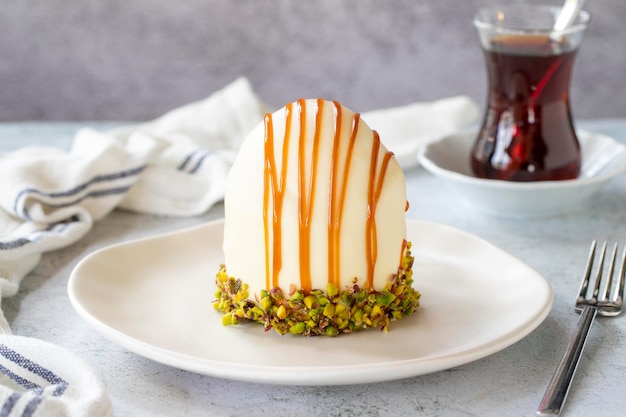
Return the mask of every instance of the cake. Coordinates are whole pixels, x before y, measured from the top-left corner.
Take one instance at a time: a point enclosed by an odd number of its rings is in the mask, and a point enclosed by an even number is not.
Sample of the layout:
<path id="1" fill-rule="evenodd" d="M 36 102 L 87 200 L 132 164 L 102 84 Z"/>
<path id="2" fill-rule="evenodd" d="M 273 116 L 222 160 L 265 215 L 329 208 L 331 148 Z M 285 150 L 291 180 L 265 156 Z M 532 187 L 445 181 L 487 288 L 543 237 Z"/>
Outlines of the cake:
<path id="1" fill-rule="evenodd" d="M 222 323 L 228 325 L 250 320 L 281 333 L 334 336 L 373 327 L 387 331 L 390 322 L 412 314 L 419 304 L 420 293 L 413 289 L 411 243 L 407 241 L 405 213 L 408 208 L 404 173 L 392 154 L 383 145 L 379 136 L 354 112 L 336 102 L 319 99 L 300 99 L 267 116 L 252 130 L 242 144 L 227 177 L 224 205 L 224 262 L 217 273 L 214 307 L 223 314 Z"/>

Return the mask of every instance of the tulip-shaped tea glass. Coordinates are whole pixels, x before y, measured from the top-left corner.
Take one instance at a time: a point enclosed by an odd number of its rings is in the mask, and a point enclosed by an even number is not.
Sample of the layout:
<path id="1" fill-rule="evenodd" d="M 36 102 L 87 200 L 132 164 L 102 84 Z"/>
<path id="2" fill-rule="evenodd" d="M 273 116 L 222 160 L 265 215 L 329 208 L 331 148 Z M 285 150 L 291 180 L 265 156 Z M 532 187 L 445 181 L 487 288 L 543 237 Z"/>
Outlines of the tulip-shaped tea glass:
<path id="1" fill-rule="evenodd" d="M 476 177 L 515 181 L 529 181 L 574 179 L 578 176 L 581 165 L 581 154 L 570 110 L 569 87 L 575 56 L 589 20 L 589 14 L 582 10 L 572 25 L 561 31 L 552 30 L 561 8 L 545 6 L 517 5 L 481 9 L 475 17 L 474 21 L 485 57 L 488 79 L 488 96 L 484 118 L 471 153 L 471 166 Z"/>

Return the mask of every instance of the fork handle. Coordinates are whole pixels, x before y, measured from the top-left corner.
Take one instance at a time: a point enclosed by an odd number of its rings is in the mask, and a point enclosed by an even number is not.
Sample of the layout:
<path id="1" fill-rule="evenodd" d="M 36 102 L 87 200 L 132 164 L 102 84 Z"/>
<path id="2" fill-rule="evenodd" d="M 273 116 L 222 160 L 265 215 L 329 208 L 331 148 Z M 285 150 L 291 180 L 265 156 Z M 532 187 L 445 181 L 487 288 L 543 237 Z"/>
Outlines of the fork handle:
<path id="1" fill-rule="evenodd" d="M 592 306 L 585 306 L 582 311 L 575 332 L 570 339 L 566 350 L 549 384 L 542 400 L 536 412 L 537 416 L 554 416 L 559 414 L 565 401 L 588 335 L 597 312 L 597 308 Z"/>

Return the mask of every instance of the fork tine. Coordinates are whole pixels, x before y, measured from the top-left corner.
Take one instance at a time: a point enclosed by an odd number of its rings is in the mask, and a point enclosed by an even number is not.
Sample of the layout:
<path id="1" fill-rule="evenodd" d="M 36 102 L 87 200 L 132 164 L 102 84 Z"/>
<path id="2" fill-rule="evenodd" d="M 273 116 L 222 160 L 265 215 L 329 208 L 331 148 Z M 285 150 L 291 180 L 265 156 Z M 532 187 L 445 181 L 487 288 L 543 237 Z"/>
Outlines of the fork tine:
<path id="1" fill-rule="evenodd" d="M 591 302 L 598 302 L 598 297 L 603 270 L 607 246 L 607 242 L 605 241 L 602 246 L 602 247 L 598 263 L 598 267 L 595 281 L 592 294 Z"/>
<path id="2" fill-rule="evenodd" d="M 608 301 L 609 292 L 613 285 L 613 275 L 615 267 L 615 263 L 617 255 L 618 244 L 615 242 L 611 255 L 608 274 L 607 275 L 607 282 L 605 286 L 601 297 L 598 298 L 598 301 Z M 605 241 L 604 250 L 606 247 L 606 243 Z"/>
<path id="3" fill-rule="evenodd" d="M 616 304 L 621 305 L 623 301 L 625 282 L 626 268 L 626 246 L 625 246 L 622 253 L 620 269 L 619 274 L 619 281 L 614 294 L 613 298 Z"/>
<path id="4" fill-rule="evenodd" d="M 607 282 L 603 291 L 602 297 L 595 299 L 591 298 L 587 302 L 583 304 L 594 305 L 598 308 L 598 314 L 602 316 L 616 316 L 621 314 L 623 306 L 624 284 L 624 275 L 626 272 L 626 246 L 623 252 L 618 276 L 614 276 L 617 258 L 618 243 L 616 243 L 612 251 Z M 575 310 L 577 311 L 583 310 L 582 308 Z"/>
<path id="5" fill-rule="evenodd" d="M 593 264 L 597 242 L 598 241 L 594 240 L 591 245 L 586 266 L 585 272 L 580 286 L 578 298 L 581 299 L 585 299 L 588 291 L 589 281 Z M 599 267 L 602 268 L 602 262 Z"/>

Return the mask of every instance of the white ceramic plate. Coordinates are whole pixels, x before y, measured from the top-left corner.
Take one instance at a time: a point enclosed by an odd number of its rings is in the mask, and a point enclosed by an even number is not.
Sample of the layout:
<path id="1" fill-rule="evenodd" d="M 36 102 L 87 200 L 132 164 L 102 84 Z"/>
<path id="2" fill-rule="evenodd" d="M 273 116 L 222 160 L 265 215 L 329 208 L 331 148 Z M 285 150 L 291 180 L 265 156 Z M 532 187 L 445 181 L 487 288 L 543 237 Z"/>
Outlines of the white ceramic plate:
<path id="1" fill-rule="evenodd" d="M 69 297 L 76 311 L 101 334 L 129 350 L 152 360 L 197 373 L 233 379 L 269 383 L 308 385 L 352 384 L 381 381 L 420 375 L 461 365 L 482 358 L 509 346 L 527 335 L 545 319 L 552 305 L 552 288 L 542 276 L 517 259 L 477 237 L 445 225 L 416 221 L 408 221 L 408 236 L 413 243 L 416 257 L 414 269 L 415 287 L 422 292 L 421 306 L 413 316 L 392 323 L 387 334 L 375 328 L 335 338 L 279 335 L 273 331 L 266 332 L 257 324 L 223 327 L 220 315 L 212 307 L 215 274 L 222 259 L 223 220 L 187 230 L 109 247 L 91 254 L 78 264 L 69 279 Z"/>
<path id="2" fill-rule="evenodd" d="M 515 218 L 527 218 L 551 216 L 579 209 L 582 203 L 587 200 L 611 179 L 626 170 L 626 147 L 607 136 L 586 131 L 577 131 L 581 148 L 583 162 L 579 179 L 562 181 L 516 182 L 476 178 L 472 173 L 470 165 L 470 150 L 476 135 L 476 130 L 466 130 L 425 146 L 419 151 L 418 160 L 425 169 L 445 180 L 456 197 L 469 206 L 480 212 L 492 215 Z"/>

